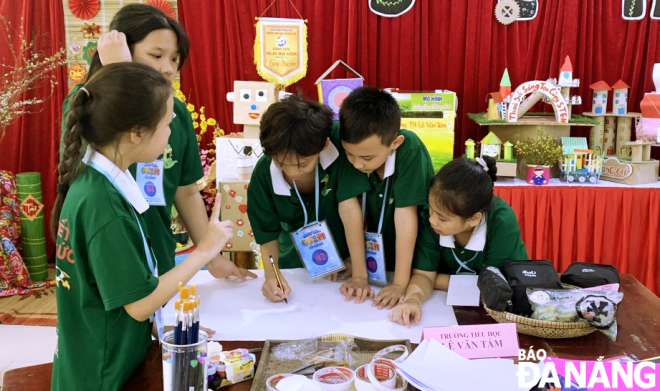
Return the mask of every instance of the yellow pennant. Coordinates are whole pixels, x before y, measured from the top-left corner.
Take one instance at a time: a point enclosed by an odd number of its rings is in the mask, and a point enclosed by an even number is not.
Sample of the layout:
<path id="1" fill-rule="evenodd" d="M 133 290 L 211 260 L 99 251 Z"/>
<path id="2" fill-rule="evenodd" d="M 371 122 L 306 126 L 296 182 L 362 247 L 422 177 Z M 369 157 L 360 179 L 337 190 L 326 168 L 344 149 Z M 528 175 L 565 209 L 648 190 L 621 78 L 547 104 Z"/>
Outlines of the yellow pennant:
<path id="1" fill-rule="evenodd" d="M 254 57 L 258 73 L 263 79 L 286 87 L 298 81 L 306 75 L 308 62 L 307 49 L 307 28 L 304 20 L 300 19 L 270 18 L 259 18 L 256 27 L 256 36 L 254 48 Z"/>

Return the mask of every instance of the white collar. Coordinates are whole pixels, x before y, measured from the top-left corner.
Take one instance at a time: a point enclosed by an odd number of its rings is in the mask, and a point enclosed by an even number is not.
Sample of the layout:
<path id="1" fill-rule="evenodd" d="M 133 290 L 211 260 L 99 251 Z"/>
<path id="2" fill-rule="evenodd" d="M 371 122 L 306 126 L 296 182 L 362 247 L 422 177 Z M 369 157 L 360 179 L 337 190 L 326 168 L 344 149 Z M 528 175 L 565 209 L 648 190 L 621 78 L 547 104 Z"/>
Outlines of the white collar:
<path id="1" fill-rule="evenodd" d="M 291 186 L 286 181 L 281 170 L 275 165 L 274 161 L 271 160 L 270 171 L 273 188 L 274 193 L 281 196 L 290 196 Z M 332 142 L 329 142 L 327 147 L 319 153 L 319 163 L 325 171 L 339 156 L 339 152 Z"/>
<path id="2" fill-rule="evenodd" d="M 396 154 L 397 150 L 394 150 L 388 157 L 385 163 L 384 175 L 383 179 L 387 178 L 393 175 L 395 170 Z"/>
<path id="3" fill-rule="evenodd" d="M 103 155 L 95 151 L 91 146 L 87 146 L 87 150 L 83 159 L 83 163 L 88 164 L 93 163 L 106 172 L 114 180 L 113 184 L 131 204 L 137 212 L 142 214 L 150 207 L 144 198 L 135 180 L 127 169 L 123 172 L 113 163 Z"/>
<path id="4" fill-rule="evenodd" d="M 486 242 L 487 224 L 487 215 L 484 213 L 482 217 L 482 222 L 476 227 L 471 236 L 470 239 L 465 247 L 465 249 L 472 251 L 483 251 L 485 247 Z M 439 243 L 442 247 L 451 248 L 455 248 L 454 236 L 440 235 Z"/>

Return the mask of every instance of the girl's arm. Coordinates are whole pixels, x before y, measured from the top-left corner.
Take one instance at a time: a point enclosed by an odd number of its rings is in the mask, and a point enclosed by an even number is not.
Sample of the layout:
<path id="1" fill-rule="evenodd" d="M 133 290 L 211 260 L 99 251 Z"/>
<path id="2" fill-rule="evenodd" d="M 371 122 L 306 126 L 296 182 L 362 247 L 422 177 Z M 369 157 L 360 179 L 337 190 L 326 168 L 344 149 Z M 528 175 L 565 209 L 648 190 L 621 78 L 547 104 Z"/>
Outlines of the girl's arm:
<path id="1" fill-rule="evenodd" d="M 233 236 L 232 225 L 230 221 L 219 222 L 220 206 L 220 197 L 217 196 L 212 214 L 204 235 L 198 243 L 197 248 L 180 264 L 160 277 L 157 288 L 149 295 L 139 300 L 124 306 L 128 314 L 136 320 L 141 322 L 146 320 L 161 307 L 167 303 L 177 293 L 179 282 L 186 284 L 199 270 L 222 250 L 228 240 Z"/>

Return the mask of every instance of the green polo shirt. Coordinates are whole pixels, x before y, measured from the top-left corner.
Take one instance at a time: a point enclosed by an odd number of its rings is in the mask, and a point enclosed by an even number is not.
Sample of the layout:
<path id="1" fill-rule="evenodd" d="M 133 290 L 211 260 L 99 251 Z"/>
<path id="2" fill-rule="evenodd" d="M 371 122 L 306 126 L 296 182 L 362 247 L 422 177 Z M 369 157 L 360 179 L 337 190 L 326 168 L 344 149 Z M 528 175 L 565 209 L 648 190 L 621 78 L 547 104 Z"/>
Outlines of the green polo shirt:
<path id="1" fill-rule="evenodd" d="M 384 199 L 387 201 L 383 218 L 382 231 L 385 255 L 386 267 L 388 271 L 393 271 L 396 263 L 396 229 L 394 219 L 395 209 L 413 206 L 418 206 L 418 218 L 422 219 L 420 214 L 427 201 L 429 186 L 434 173 L 430 156 L 423 143 L 415 133 L 407 130 L 401 130 L 400 134 L 404 136 L 404 143 L 388 159 L 385 164 L 385 177 L 382 181 L 374 172 L 368 176 L 370 188 L 366 195 L 367 216 L 366 222 L 369 232 L 377 232 Z M 384 195 L 387 179 L 389 177 L 389 185 L 388 194 Z"/>
<path id="2" fill-rule="evenodd" d="M 315 194 L 301 195 L 304 205 L 301 204 L 296 192 L 285 183 L 281 171 L 276 168 L 270 157 L 262 156 L 255 166 L 248 190 L 248 215 L 256 243 L 262 245 L 275 240 L 279 240 L 279 267 L 283 269 L 304 267 L 293 243 L 291 233 L 305 226 L 303 206 L 308 213 L 309 224 L 315 219 Z M 320 155 L 319 174 L 319 220 L 325 220 L 332 234 L 339 252 L 344 259 L 349 256 L 344 229 L 338 210 L 338 203 L 357 196 L 368 188 L 366 177 L 348 162 L 340 146 L 337 138 L 333 137 L 333 143 Z M 332 154 L 336 154 L 335 160 L 330 164 L 323 167 Z"/>
<path id="3" fill-rule="evenodd" d="M 158 263 L 159 274 L 164 274 L 175 266 L 175 259 L 176 242 L 171 227 L 171 212 L 176 192 L 180 186 L 186 186 L 195 183 L 204 176 L 195 131 L 193 127 L 191 116 L 184 103 L 174 98 L 174 112 L 175 116 L 170 126 L 171 132 L 166 153 L 159 159 L 164 161 L 164 174 L 163 183 L 166 206 L 152 206 L 145 212 L 144 216 L 149 234 Z M 62 135 L 66 129 L 66 116 L 69 110 L 69 100 L 83 85 L 77 85 L 69 94 L 63 104 Z M 135 178 L 136 164 L 128 168 Z M 63 148 L 62 141 L 60 147 L 60 158 Z"/>
<path id="4" fill-rule="evenodd" d="M 413 268 L 425 271 L 436 271 L 443 274 L 455 274 L 459 269 L 459 265 L 455 258 L 454 254 L 471 269 L 478 273 L 483 267 L 492 266 L 502 268 L 505 262 L 513 260 L 529 260 L 527 252 L 521 236 L 515 213 L 508 204 L 495 196 L 486 216 L 485 232 L 485 237 L 477 238 L 475 232 L 465 248 L 458 246 L 452 238 L 443 238 L 443 244 L 449 244 L 453 242 L 454 248 L 441 245 L 441 238 L 431 227 L 429 221 L 429 211 L 426 207 L 419 225 L 419 231 Z M 472 251 L 481 248 L 481 251 Z"/>
<path id="5" fill-rule="evenodd" d="M 112 391 L 118 390 L 138 365 L 142 362 L 151 343 L 151 325 L 149 321 L 139 322 L 130 317 L 123 307 L 147 296 L 156 289 L 158 282 L 148 268 L 143 240 L 130 204 L 104 176 L 91 167 L 87 167 L 81 175 L 71 186 L 62 209 L 57 241 L 56 278 L 56 293 L 58 312 L 58 347 L 55 355 L 51 389 L 55 391 L 75 391 L 79 390 Z M 145 221 L 140 217 L 142 226 Z"/>

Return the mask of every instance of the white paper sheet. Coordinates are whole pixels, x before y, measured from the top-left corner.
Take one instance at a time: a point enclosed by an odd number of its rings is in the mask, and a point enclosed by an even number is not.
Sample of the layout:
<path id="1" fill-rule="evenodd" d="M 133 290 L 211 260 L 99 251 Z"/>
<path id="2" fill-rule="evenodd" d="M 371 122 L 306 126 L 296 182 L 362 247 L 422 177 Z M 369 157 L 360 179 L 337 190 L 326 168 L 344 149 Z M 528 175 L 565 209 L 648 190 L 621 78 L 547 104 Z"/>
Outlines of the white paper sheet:
<path id="1" fill-rule="evenodd" d="M 478 275 L 451 275 L 449 284 L 446 304 L 452 306 L 479 306 L 480 291 L 477 285 Z"/>
<path id="2" fill-rule="evenodd" d="M 468 360 L 451 351 L 435 340 L 422 342 L 414 353 L 410 355 L 406 361 L 397 365 L 410 383 L 423 390 L 442 391 L 446 390 L 459 391 L 487 390 L 508 391 L 516 390 L 518 382 L 516 373 L 517 367 L 512 360 L 500 359 Z"/>
<path id="3" fill-rule="evenodd" d="M 446 293 L 437 291 L 423 306 L 423 317 L 419 325 L 407 328 L 388 320 L 389 310 L 378 310 L 368 302 L 358 305 L 352 301 L 347 303 L 339 292 L 340 282 L 331 282 L 323 279 L 312 281 L 304 269 L 288 269 L 281 272 L 293 290 L 288 303 L 271 303 L 262 295 L 261 288 L 264 281 L 263 271 L 256 271 L 258 278 L 243 282 L 236 280 L 217 280 L 206 271 L 200 271 L 187 285 L 197 285 L 197 293 L 201 296 L 200 313 L 202 326 L 217 331 L 212 340 L 241 341 L 275 339 L 304 339 L 332 333 L 343 333 L 365 338 L 386 340 L 399 339 L 408 339 L 413 343 L 420 343 L 424 327 L 458 325 L 452 307 L 445 305 Z M 164 317 L 166 325 L 172 325 L 174 321 L 174 301 L 178 300 L 178 294 L 164 309 Z"/>

